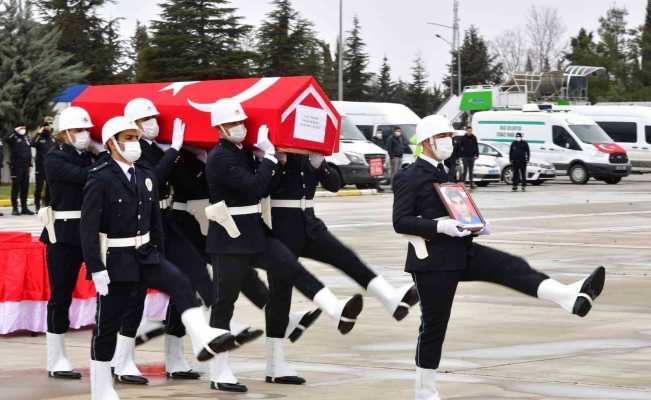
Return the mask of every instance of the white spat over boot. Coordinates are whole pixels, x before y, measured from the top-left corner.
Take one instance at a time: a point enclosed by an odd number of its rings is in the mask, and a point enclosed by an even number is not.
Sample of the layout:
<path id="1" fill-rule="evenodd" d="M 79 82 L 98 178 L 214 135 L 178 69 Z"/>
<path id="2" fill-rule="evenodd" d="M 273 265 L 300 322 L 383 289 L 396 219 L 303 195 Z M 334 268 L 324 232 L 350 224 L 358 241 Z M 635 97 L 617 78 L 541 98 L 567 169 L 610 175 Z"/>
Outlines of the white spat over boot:
<path id="1" fill-rule="evenodd" d="M 537 290 L 537 297 L 555 303 L 568 312 L 583 317 L 587 315 L 591 309 L 594 301 L 602 292 L 605 282 L 605 268 L 599 267 L 585 279 L 576 282 L 572 284 L 566 285 L 552 279 L 545 279 L 539 286 Z"/>
<path id="2" fill-rule="evenodd" d="M 266 382 L 270 383 L 300 385 L 305 383 L 305 379 L 299 377 L 297 373 L 286 361 L 284 350 L 284 338 L 273 338 L 267 337 L 266 340 Z"/>
<path id="3" fill-rule="evenodd" d="M 46 332 L 47 358 L 47 365 L 48 375 L 51 377 L 61 379 L 81 379 L 81 375 L 78 371 L 74 371 L 70 362 L 67 358 L 65 345 L 64 334 L 57 334 Z"/>
<path id="4" fill-rule="evenodd" d="M 237 347 L 234 336 L 228 331 L 210 327 L 202 310 L 199 306 L 187 310 L 182 313 L 181 318 L 187 332 L 191 339 L 193 348 L 193 352 L 198 361 L 206 361 L 212 358 L 216 355 L 222 352 L 231 350 Z"/>
<path id="5" fill-rule="evenodd" d="M 165 335 L 165 365 L 167 377 L 171 379 L 183 379 L 192 380 L 199 379 L 200 375 L 192 370 L 185 357 L 183 338 L 167 334 L 169 335 Z"/>
<path id="6" fill-rule="evenodd" d="M 436 384 L 437 370 L 417 368 L 416 370 L 415 393 L 415 400 L 441 400 Z"/>
<path id="7" fill-rule="evenodd" d="M 340 300 L 325 286 L 315 295 L 312 301 L 338 324 L 338 330 L 343 334 L 349 333 L 353 328 L 356 322 L 357 317 L 361 313 L 363 306 L 363 298 L 359 293 L 347 300 Z"/>
<path id="8" fill-rule="evenodd" d="M 228 392 L 243 393 L 247 392 L 248 388 L 244 385 L 239 383 L 239 382 L 232 371 L 229 364 L 229 352 L 223 352 L 214 357 L 210 362 L 210 369 L 211 389 Z"/>
<path id="9" fill-rule="evenodd" d="M 367 289 L 368 293 L 379 300 L 387 311 L 399 322 L 407 316 L 411 307 L 418 303 L 419 300 L 415 285 L 409 284 L 397 289 L 390 284 L 381 276 L 377 276 L 369 282 Z"/>
<path id="10" fill-rule="evenodd" d="M 318 318 L 322 312 L 319 308 L 314 310 L 311 310 L 299 312 L 291 312 L 289 315 L 289 320 L 285 335 L 291 342 L 296 342 L 303 334 Z"/>
<path id="11" fill-rule="evenodd" d="M 113 369 L 113 373 L 118 381 L 118 382 L 128 384 L 143 385 L 148 383 L 148 379 L 145 378 L 137 366 L 135 360 L 135 339 L 118 334 L 117 339 L 116 346 L 113 358 L 110 364 Z"/>
<path id="12" fill-rule="evenodd" d="M 110 362 L 104 362 L 91 360 L 90 364 L 91 390 L 91 400 L 119 400 L 119 396 L 113 387 L 113 381 L 111 371 Z"/>

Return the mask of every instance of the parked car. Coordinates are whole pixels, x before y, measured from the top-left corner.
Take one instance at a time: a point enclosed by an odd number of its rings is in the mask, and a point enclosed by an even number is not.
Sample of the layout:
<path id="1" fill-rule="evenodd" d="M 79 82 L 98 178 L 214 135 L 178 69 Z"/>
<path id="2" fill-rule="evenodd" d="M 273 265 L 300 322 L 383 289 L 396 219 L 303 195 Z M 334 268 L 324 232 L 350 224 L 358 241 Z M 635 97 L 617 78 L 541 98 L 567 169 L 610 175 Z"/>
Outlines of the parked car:
<path id="1" fill-rule="evenodd" d="M 496 157 L 496 161 L 500 169 L 501 180 L 508 185 L 512 185 L 513 181 L 513 172 L 509 158 L 509 152 L 510 144 L 504 143 L 489 144 L 482 142 L 478 143 L 480 154 L 490 156 Z M 527 182 L 536 185 L 541 185 L 546 181 L 555 179 L 556 175 L 554 167 L 551 163 L 533 156 L 527 166 Z"/>

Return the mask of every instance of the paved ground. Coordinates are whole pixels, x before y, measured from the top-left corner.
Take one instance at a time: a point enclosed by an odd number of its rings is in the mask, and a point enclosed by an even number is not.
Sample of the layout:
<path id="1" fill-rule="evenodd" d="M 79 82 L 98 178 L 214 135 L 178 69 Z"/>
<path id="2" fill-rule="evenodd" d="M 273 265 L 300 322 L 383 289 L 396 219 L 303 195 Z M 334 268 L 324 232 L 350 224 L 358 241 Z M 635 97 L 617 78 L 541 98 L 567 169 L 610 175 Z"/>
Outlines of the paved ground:
<path id="1" fill-rule="evenodd" d="M 476 191 L 475 199 L 485 216 L 493 222 L 494 234 L 480 242 L 527 257 L 534 266 L 567 283 L 603 264 L 608 268 L 607 286 L 596 309 L 585 319 L 570 316 L 556 307 L 489 284 L 464 283 L 458 292 L 445 350 L 440 386 L 444 398 L 459 400 L 525 399 L 530 400 L 600 399 L 617 400 L 651 399 L 651 177 L 634 177 L 614 186 L 597 183 L 577 187 L 564 181 L 531 189 L 526 193 L 510 193 L 508 186 L 498 185 Z M 139 349 L 138 360 L 152 380 L 150 387 L 118 387 L 122 399 L 366 399 L 413 399 L 413 358 L 418 325 L 417 309 L 401 325 L 390 320 L 377 301 L 365 296 L 365 309 L 356 328 L 347 336 L 340 336 L 324 316 L 299 343 L 287 347 L 288 356 L 309 382 L 300 388 L 263 384 L 264 348 L 262 340 L 232 355 L 237 375 L 251 388 L 247 395 L 227 395 L 210 390 L 205 375 L 201 382 L 167 382 L 161 371 L 163 340 L 156 340 Z M 405 241 L 394 233 L 390 224 L 391 194 L 366 197 L 319 199 L 318 211 L 336 234 L 397 286 L 411 280 L 402 270 L 405 254 Z M 43 368 L 45 357 L 44 337 L 20 336 L 0 339 L 0 399 L 88 399 L 89 330 L 71 333 L 69 342 L 72 361 L 84 371 L 83 382 L 60 382 L 47 379 Z M 359 292 L 351 280 L 329 267 L 310 262 L 305 263 L 342 296 Z M 263 316 L 246 300 L 239 301 L 236 312 L 238 319 L 263 327 Z M 37 229 L 33 218 L 1 218 L 2 229 Z M 298 294 L 294 299 L 297 309 L 311 306 Z"/>

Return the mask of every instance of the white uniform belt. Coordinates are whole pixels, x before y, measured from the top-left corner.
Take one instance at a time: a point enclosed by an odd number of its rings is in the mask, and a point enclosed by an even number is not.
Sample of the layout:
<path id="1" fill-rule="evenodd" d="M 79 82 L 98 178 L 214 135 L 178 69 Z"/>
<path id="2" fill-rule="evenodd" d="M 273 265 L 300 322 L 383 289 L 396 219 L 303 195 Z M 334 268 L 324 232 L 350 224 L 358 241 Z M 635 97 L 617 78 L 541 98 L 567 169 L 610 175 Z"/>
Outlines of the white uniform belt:
<path id="1" fill-rule="evenodd" d="M 272 199 L 271 204 L 272 208 L 294 208 L 304 210 L 308 208 L 314 208 L 314 201 L 305 199 L 295 200 L 290 200 Z"/>
<path id="2" fill-rule="evenodd" d="M 123 238 L 107 238 L 107 248 L 116 248 L 133 247 L 137 248 L 147 243 L 149 243 L 150 239 L 150 233 L 146 233 L 146 234 L 133 237 Z"/>
<path id="3" fill-rule="evenodd" d="M 183 202 L 176 202 L 176 201 L 172 203 L 172 209 L 180 211 L 188 211 L 188 207 L 187 203 Z"/>
<path id="4" fill-rule="evenodd" d="M 82 211 L 79 210 L 75 211 L 53 211 L 55 220 L 77 219 L 81 219 L 81 212 Z"/>
<path id="5" fill-rule="evenodd" d="M 171 201 L 168 199 L 163 199 L 159 201 L 159 207 L 161 210 L 166 209 L 171 206 Z"/>
<path id="6" fill-rule="evenodd" d="M 235 207 L 228 207 L 229 214 L 232 216 L 239 215 L 243 215 L 260 213 L 262 212 L 262 208 L 260 203 L 254 205 Z"/>

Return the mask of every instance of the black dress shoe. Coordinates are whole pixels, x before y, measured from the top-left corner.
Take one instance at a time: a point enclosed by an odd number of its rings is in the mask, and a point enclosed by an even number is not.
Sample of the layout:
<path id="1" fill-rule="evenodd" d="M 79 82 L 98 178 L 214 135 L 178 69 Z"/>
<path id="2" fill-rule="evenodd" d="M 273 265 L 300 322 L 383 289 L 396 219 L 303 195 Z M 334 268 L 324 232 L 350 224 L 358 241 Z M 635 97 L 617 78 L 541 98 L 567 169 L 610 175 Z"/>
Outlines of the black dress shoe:
<path id="1" fill-rule="evenodd" d="M 341 334 L 346 334 L 350 332 L 353 328 L 355 324 L 356 319 L 361 312 L 363 307 L 363 298 L 360 294 L 356 294 L 345 305 L 338 325 L 338 329 Z"/>
<path id="2" fill-rule="evenodd" d="M 417 290 L 415 284 L 407 291 L 401 300 L 401 304 L 397 308 L 393 315 L 394 319 L 400 321 L 404 319 L 409 313 L 409 308 L 413 306 L 419 302 L 419 298 Z"/>
<path id="3" fill-rule="evenodd" d="M 123 384 L 140 385 L 146 385 L 149 383 L 148 379 L 143 376 L 133 375 L 116 375 L 115 377 L 116 381 Z"/>
<path id="4" fill-rule="evenodd" d="M 252 341 L 253 341 L 263 335 L 263 331 L 259 329 L 252 329 L 248 327 L 235 336 L 235 341 L 237 346 L 241 346 Z"/>
<path id="5" fill-rule="evenodd" d="M 17 210 L 19 209 L 13 209 L 12 214 L 14 216 L 18 216 L 22 214 Z"/>
<path id="6" fill-rule="evenodd" d="M 594 301 L 602 292 L 605 282 L 605 267 L 600 266 L 586 279 L 581 288 L 580 292 L 588 296 Z M 573 313 L 581 317 L 585 317 L 588 314 L 592 307 L 592 302 L 584 297 L 578 297 L 575 302 L 573 310 Z"/>
<path id="7" fill-rule="evenodd" d="M 265 380 L 268 383 L 282 384 L 291 385 L 302 385 L 306 383 L 306 381 L 304 378 L 297 376 L 288 376 L 273 378 L 269 376 L 267 376 Z"/>
<path id="8" fill-rule="evenodd" d="M 228 392 L 244 393 L 248 391 L 248 389 L 245 385 L 238 383 L 233 384 L 231 383 L 219 383 L 211 382 L 211 389 L 216 390 Z"/>
<path id="9" fill-rule="evenodd" d="M 153 339 L 161 336 L 165 334 L 165 326 L 149 331 L 137 336 L 135 339 L 135 346 L 139 346 Z"/>
<path id="10" fill-rule="evenodd" d="M 77 380 L 81 379 L 81 375 L 82 374 L 77 371 L 71 370 L 73 371 L 49 371 L 48 373 L 49 377 L 57 379 L 76 380 Z"/>
<path id="11" fill-rule="evenodd" d="M 298 326 L 291 332 L 289 336 L 289 340 L 293 343 L 297 341 L 301 337 L 305 330 L 311 326 L 318 318 L 322 312 L 319 308 L 315 310 L 307 313 L 303 316 L 299 322 Z"/>
<path id="12" fill-rule="evenodd" d="M 225 333 L 217 337 L 210 342 L 207 346 L 209 350 L 205 348 L 202 349 L 196 359 L 201 362 L 207 361 L 213 358 L 216 354 L 232 350 L 238 347 L 234 336 L 229 333 Z"/>
<path id="13" fill-rule="evenodd" d="M 182 380 L 196 380 L 200 378 L 200 374 L 196 372 L 189 370 L 191 371 L 179 371 L 171 373 L 167 372 L 167 378 L 169 379 Z"/>
<path id="14" fill-rule="evenodd" d="M 27 208 L 24 208 L 21 213 L 21 215 L 35 215 L 35 213 Z"/>

